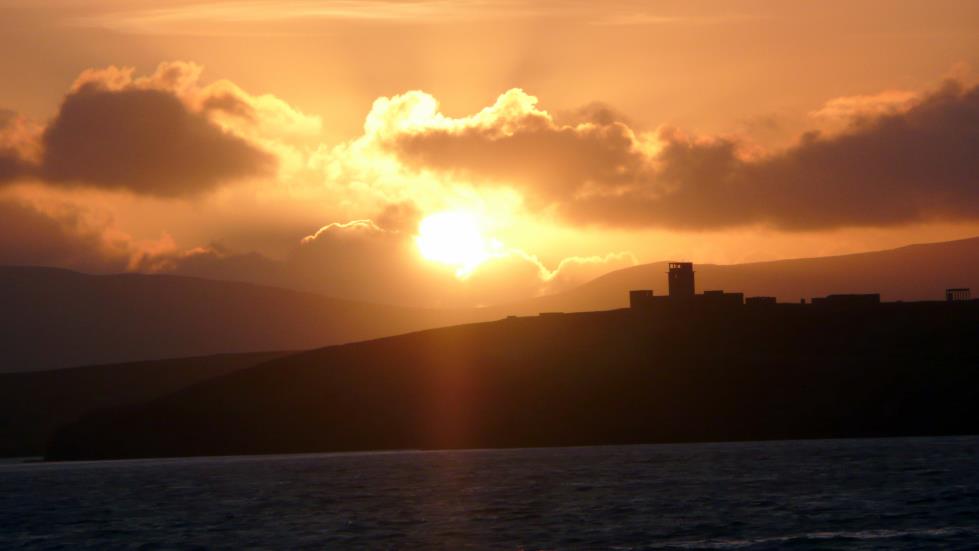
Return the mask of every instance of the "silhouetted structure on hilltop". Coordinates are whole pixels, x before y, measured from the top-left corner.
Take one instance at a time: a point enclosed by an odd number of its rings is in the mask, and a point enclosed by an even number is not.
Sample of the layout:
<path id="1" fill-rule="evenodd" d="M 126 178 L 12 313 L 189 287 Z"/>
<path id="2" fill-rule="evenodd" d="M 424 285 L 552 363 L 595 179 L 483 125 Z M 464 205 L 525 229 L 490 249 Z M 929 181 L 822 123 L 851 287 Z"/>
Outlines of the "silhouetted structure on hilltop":
<path id="1" fill-rule="evenodd" d="M 695 285 L 693 265 L 691 262 L 670 262 L 668 276 L 669 296 L 674 299 L 691 299 L 695 294 Z"/>
<path id="2" fill-rule="evenodd" d="M 630 302 L 630 308 L 635 309 L 639 309 L 646 308 L 652 305 L 655 300 L 654 293 L 652 290 L 632 290 L 629 292 Z"/>
<path id="3" fill-rule="evenodd" d="M 630 290 L 630 309 L 638 311 L 648 311 L 662 306 L 675 305 L 686 305 L 685 307 L 729 308 L 749 305 L 753 307 L 777 304 L 776 297 L 768 296 L 757 296 L 745 298 L 743 293 L 737 292 L 730 293 L 719 290 L 709 290 L 699 295 L 695 294 L 693 262 L 670 262 L 668 274 L 669 296 L 655 296 L 652 290 Z M 800 299 L 799 304 L 822 308 L 862 308 L 879 306 L 881 302 L 880 293 L 863 293 L 861 294 L 833 294 L 822 297 L 813 297 L 809 302 L 804 298 Z M 972 301 L 970 288 L 947 288 L 944 293 L 946 302 Z"/>
<path id="4" fill-rule="evenodd" d="M 701 303 L 707 306 L 721 307 L 740 306 L 744 304 L 744 295 L 740 292 L 727 293 L 722 290 L 705 291 L 701 296 L 695 298 L 700 300 Z"/>
<path id="5" fill-rule="evenodd" d="M 630 290 L 630 308 L 639 311 L 647 311 L 654 308 L 671 304 L 684 304 L 715 308 L 737 307 L 744 304 L 744 294 L 739 292 L 730 293 L 719 290 L 709 290 L 699 295 L 695 294 L 695 285 L 693 263 L 689 262 L 670 262 L 668 276 L 669 296 L 655 296 L 653 290 Z"/>
<path id="6" fill-rule="evenodd" d="M 960 301 L 965 301 L 971 299 L 971 292 L 969 288 L 950 288 L 946 290 L 945 296 L 947 302 Z"/>

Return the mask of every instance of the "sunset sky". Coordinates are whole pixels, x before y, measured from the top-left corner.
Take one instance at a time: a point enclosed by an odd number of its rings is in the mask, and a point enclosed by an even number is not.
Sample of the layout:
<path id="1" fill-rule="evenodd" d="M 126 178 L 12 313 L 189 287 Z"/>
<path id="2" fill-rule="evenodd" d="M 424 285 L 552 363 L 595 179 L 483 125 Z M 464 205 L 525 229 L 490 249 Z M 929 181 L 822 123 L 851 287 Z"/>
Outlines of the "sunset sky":
<path id="1" fill-rule="evenodd" d="M 663 260 L 726 263 L 846 253 L 979 235 L 979 1 L 675 1 L 270 1 L 0 0 L 0 202 L 0 263 L 57 266 L 95 273 L 138 271 L 252 281 L 383 303 L 438 307 L 494 304 L 567 289 L 616 268 Z"/>

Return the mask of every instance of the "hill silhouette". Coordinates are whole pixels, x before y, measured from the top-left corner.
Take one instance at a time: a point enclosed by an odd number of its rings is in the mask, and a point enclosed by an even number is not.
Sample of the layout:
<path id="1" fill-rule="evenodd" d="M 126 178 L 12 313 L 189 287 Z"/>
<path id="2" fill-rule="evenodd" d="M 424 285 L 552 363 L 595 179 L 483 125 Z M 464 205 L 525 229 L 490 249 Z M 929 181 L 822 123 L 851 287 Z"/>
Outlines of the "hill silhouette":
<path id="1" fill-rule="evenodd" d="M 64 369 L 60 370 L 0 374 L 0 444 L 0 456 L 24 456 L 41 455 L 45 444 L 55 429 L 95 409 L 141 403 L 167 395 L 196 383 L 283 356 L 285 352 L 264 352 L 247 354 L 233 354 Z"/>
<path id="2" fill-rule="evenodd" d="M 228 374 L 139 406 L 98 411 L 59 431 L 47 449 L 49 459 L 71 459 L 334 451 L 372 449 L 504 447 L 974 433 L 979 429 L 979 301 L 959 303 L 894 303 L 847 309 L 794 305 L 718 310 L 692 308 L 640 315 L 629 310 L 512 319 L 439 329 L 300 353 Z"/>
<path id="3" fill-rule="evenodd" d="M 319 295 L 271 287 L 177 276 L 132 274 L 89 275 L 62 269 L 30 267 L 0 267 L 0 349 L 3 354 L 0 371 L 34 370 L 224 353 L 303 349 L 372 338 L 472 320 L 471 313 L 403 308 L 327 298 Z"/>

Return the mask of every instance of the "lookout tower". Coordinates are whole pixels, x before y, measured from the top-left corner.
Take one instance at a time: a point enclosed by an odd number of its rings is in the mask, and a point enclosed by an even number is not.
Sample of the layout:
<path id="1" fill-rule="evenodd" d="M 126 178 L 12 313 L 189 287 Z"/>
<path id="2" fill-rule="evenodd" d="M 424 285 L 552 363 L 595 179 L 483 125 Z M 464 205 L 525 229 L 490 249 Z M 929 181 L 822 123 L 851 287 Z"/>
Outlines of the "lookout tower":
<path id="1" fill-rule="evenodd" d="M 693 264 L 690 262 L 670 262 L 668 275 L 669 295 L 671 298 L 688 299 L 692 299 L 695 293 L 694 275 Z"/>

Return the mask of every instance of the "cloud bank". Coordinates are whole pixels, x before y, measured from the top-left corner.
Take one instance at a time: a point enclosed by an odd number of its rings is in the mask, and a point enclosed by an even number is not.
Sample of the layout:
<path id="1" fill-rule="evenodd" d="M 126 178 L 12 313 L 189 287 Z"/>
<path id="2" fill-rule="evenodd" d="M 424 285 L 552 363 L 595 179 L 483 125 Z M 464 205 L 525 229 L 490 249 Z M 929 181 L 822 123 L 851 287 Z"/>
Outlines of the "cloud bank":
<path id="1" fill-rule="evenodd" d="M 537 99 L 516 88 L 502 95 L 495 104 L 470 117 L 454 119 L 441 115 L 433 98 L 417 91 L 376 103 L 365 127 L 375 139 L 415 171 L 434 170 L 484 186 L 508 186 L 520 190 L 531 209 L 553 212 L 571 224 L 706 230 L 758 224 L 789 232 L 863 226 L 888 226 L 935 220 L 979 220 L 979 88 L 949 82 L 936 91 L 912 99 L 899 95 L 829 103 L 822 113 L 848 113 L 850 122 L 838 133 L 807 132 L 792 147 L 764 153 L 738 139 L 722 137 L 690 137 L 670 127 L 641 135 L 621 121 L 604 119 L 564 126 L 537 106 Z"/>

